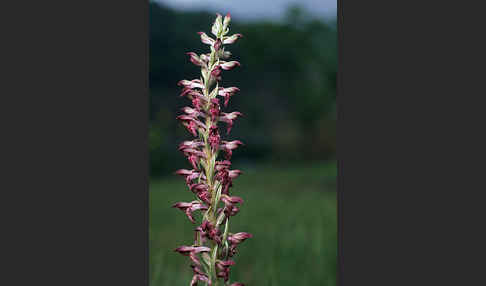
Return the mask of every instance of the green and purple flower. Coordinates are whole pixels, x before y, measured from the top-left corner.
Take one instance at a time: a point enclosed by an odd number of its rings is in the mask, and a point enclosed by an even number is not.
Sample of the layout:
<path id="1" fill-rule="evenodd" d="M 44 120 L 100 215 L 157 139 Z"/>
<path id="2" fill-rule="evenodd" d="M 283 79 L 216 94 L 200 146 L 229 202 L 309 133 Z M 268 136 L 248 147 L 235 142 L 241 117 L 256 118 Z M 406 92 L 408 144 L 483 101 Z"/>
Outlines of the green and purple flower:
<path id="1" fill-rule="evenodd" d="M 229 194 L 234 180 L 243 172 L 239 170 L 230 170 L 232 153 L 235 149 L 244 144 L 239 140 L 223 140 L 219 132 L 218 123 L 222 122 L 226 124 L 227 135 L 229 134 L 237 117 L 242 116 L 239 111 L 227 112 L 222 112 L 220 101 L 216 96 L 221 96 L 224 101 L 224 108 L 228 105 L 230 98 L 241 89 L 235 87 L 220 87 L 222 72 L 231 70 L 240 65 L 239 61 L 229 60 L 231 53 L 225 49 L 225 45 L 232 44 L 243 36 L 240 34 L 228 35 L 231 18 L 229 12 L 224 18 L 218 13 L 211 29 L 212 37 L 203 32 L 198 33 L 202 43 L 209 45 L 211 52 L 199 55 L 193 52 L 186 53 L 189 57 L 189 61 L 201 68 L 201 77 L 198 79 L 178 81 L 178 85 L 182 87 L 181 97 L 187 97 L 193 105 L 182 108 L 183 114 L 176 117 L 195 139 L 183 141 L 178 148 L 187 158 L 192 167 L 191 171 L 183 168 L 174 172 L 184 177 L 189 190 L 196 195 L 196 199 L 190 202 L 177 202 L 172 206 L 183 211 L 192 223 L 197 223 L 193 213 L 200 211 L 202 216 L 200 225 L 195 228 L 194 245 L 177 247 L 175 251 L 190 257 L 193 276 L 190 285 L 194 286 L 201 282 L 211 285 L 216 285 L 243 286 L 243 284 L 236 282 L 229 285 L 230 269 L 236 262 L 228 257 L 233 257 L 236 252 L 236 246 L 248 238 L 253 237 L 250 233 L 242 232 L 233 234 L 229 232 L 229 219 L 240 211 L 236 204 L 243 204 L 243 198 Z M 217 160 L 223 151 L 225 160 Z"/>

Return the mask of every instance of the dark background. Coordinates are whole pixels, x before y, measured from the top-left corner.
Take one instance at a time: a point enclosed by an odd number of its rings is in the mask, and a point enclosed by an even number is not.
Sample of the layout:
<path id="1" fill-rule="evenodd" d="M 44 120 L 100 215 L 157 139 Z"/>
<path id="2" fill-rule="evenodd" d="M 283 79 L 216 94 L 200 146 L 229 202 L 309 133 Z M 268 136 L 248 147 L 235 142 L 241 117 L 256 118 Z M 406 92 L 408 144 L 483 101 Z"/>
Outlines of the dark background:
<path id="1" fill-rule="evenodd" d="M 240 33 L 245 36 L 234 44 L 227 47 L 233 54 L 232 58 L 240 62 L 242 67 L 223 73 L 223 86 L 238 86 L 242 90 L 234 96 L 226 110 L 242 112 L 246 117 L 238 118 L 230 136 L 243 141 L 245 146 L 234 152 L 233 160 L 251 164 L 266 162 L 279 163 L 317 161 L 335 159 L 336 143 L 336 106 L 337 34 L 335 21 L 325 22 L 306 17 L 306 11 L 296 6 L 289 7 L 285 18 L 281 22 L 261 21 L 240 23 L 237 18 L 232 21 L 230 33 Z M 180 114 L 180 108 L 190 104 L 187 98 L 179 98 L 180 89 L 177 85 L 178 80 L 199 78 L 199 68 L 190 63 L 185 53 L 191 51 L 198 53 L 206 52 L 207 46 L 201 43 L 196 31 L 209 31 L 215 13 L 193 12 L 177 12 L 153 3 L 150 7 L 150 130 L 149 136 L 151 176 L 164 175 L 186 165 L 185 158 L 177 149 L 177 144 L 190 136 L 174 117 Z"/>

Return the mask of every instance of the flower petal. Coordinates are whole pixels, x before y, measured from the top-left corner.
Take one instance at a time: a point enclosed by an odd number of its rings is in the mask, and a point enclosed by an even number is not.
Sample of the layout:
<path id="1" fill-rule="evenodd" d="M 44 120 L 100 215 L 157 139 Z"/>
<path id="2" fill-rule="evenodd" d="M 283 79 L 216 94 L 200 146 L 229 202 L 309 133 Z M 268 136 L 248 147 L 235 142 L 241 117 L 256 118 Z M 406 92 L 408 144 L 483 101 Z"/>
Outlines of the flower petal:
<path id="1" fill-rule="evenodd" d="M 198 33 L 200 36 L 202 43 L 210 45 L 213 45 L 215 41 L 215 40 L 209 37 L 206 33 L 202 32 L 198 32 Z"/>

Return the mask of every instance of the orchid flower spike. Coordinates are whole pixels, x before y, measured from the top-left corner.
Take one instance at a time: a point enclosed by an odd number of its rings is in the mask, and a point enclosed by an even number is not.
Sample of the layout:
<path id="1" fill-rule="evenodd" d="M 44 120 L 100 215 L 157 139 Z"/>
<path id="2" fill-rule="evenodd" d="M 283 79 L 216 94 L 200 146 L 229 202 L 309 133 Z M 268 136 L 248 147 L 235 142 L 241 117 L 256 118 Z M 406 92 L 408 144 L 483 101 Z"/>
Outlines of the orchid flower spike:
<path id="1" fill-rule="evenodd" d="M 201 78 L 189 80 L 185 79 L 178 82 L 182 89 L 180 96 L 189 99 L 192 105 L 181 108 L 182 114 L 176 117 L 182 124 L 195 138 L 181 142 L 177 148 L 186 156 L 193 169 L 179 169 L 174 173 L 183 177 L 189 189 L 195 196 L 194 200 L 187 202 L 176 202 L 173 207 L 183 211 L 191 223 L 199 224 L 194 230 L 194 244 L 190 246 L 180 246 L 174 250 L 190 258 L 193 275 L 189 285 L 196 286 L 200 281 L 208 285 L 214 285 L 245 286 L 238 282 L 230 283 L 230 270 L 237 262 L 229 257 L 236 255 L 236 246 L 253 235 L 246 232 L 239 232 L 234 234 L 229 232 L 229 218 L 239 213 L 239 208 L 243 203 L 242 197 L 230 195 L 230 189 L 234 180 L 243 172 L 239 170 L 230 170 L 232 152 L 244 143 L 238 140 L 223 139 L 219 131 L 221 123 L 226 124 L 227 135 L 232 128 L 235 120 L 243 114 L 237 111 L 223 112 L 220 99 L 226 108 L 230 100 L 240 89 L 236 87 L 221 87 L 222 75 L 227 72 L 241 66 L 240 61 L 230 60 L 231 52 L 226 49 L 225 45 L 232 44 L 243 36 L 239 34 L 228 35 L 231 16 L 228 12 L 224 17 L 218 13 L 211 27 L 211 33 L 198 32 L 202 44 L 209 45 L 210 52 L 198 55 L 194 52 L 187 52 L 188 60 L 201 69 Z M 196 220 L 199 216 L 193 216 L 197 212 L 201 213 L 201 221 Z M 226 158 L 218 158 L 224 154 Z"/>

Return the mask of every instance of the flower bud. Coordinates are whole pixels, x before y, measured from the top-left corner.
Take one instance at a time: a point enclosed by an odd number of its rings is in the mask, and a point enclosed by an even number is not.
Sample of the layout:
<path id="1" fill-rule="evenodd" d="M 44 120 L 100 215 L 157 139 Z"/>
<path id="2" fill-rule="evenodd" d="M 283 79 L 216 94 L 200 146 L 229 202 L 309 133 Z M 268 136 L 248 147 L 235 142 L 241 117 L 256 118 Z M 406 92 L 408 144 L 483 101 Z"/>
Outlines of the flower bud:
<path id="1" fill-rule="evenodd" d="M 220 49 L 222 45 L 222 43 L 220 39 L 218 38 L 215 42 L 213 48 L 214 46 L 214 48 L 217 53 Z"/>
<path id="2" fill-rule="evenodd" d="M 219 37 L 220 33 L 221 34 L 223 27 L 222 20 L 222 16 L 219 14 L 217 14 L 217 17 L 212 26 L 212 27 L 211 31 L 214 36 Z"/>
<path id="3" fill-rule="evenodd" d="M 232 53 L 228 51 L 223 51 L 225 50 L 221 51 L 220 50 L 220 54 L 223 59 L 229 59 L 231 57 Z"/>
<path id="4" fill-rule="evenodd" d="M 221 73 L 221 67 L 220 65 L 216 65 L 212 70 L 211 72 L 211 76 L 215 78 L 217 78 Z"/>
<path id="5" fill-rule="evenodd" d="M 228 27 L 231 20 L 231 16 L 230 13 L 226 13 L 228 14 L 224 17 L 223 24 L 223 30 L 225 31 Z"/>

